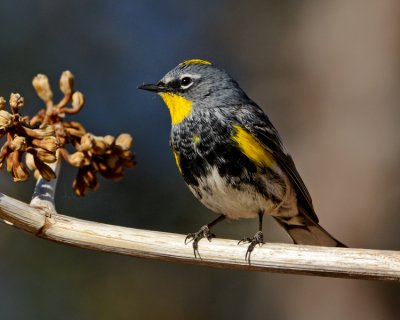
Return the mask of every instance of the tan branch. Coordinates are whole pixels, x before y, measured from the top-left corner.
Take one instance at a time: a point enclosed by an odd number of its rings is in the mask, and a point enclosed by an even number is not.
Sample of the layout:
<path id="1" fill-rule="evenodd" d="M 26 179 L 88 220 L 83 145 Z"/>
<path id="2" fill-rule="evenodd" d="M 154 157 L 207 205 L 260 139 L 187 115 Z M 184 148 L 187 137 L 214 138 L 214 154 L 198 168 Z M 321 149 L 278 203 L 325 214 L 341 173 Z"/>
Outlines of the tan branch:
<path id="1" fill-rule="evenodd" d="M 201 259 L 194 259 L 191 245 L 184 245 L 184 235 L 129 228 L 81 220 L 58 214 L 53 214 L 48 218 L 41 211 L 21 202 L 0 193 L 0 218 L 12 224 L 18 228 L 37 235 L 42 238 L 79 247 L 139 257 L 224 268 L 297 274 L 302 274 L 345 278 L 391 280 L 400 281 L 400 252 L 392 251 L 362 249 L 317 247 L 283 244 L 266 244 L 253 252 L 251 266 L 244 259 L 247 246 L 238 246 L 236 240 L 214 239 L 209 243 L 205 240 L 201 241 L 200 246 Z"/>

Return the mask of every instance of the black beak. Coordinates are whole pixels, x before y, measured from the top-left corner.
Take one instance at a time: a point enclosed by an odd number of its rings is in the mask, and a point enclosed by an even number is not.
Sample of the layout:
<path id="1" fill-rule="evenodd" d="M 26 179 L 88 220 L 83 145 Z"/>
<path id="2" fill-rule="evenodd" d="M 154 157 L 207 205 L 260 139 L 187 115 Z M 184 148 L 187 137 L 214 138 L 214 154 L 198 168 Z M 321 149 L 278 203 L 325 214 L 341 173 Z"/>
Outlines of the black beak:
<path id="1" fill-rule="evenodd" d="M 159 83 L 157 84 L 145 84 L 138 87 L 138 89 L 140 89 L 144 90 L 158 93 L 161 92 L 166 92 L 170 91 L 169 88 L 165 87 L 165 85 Z"/>

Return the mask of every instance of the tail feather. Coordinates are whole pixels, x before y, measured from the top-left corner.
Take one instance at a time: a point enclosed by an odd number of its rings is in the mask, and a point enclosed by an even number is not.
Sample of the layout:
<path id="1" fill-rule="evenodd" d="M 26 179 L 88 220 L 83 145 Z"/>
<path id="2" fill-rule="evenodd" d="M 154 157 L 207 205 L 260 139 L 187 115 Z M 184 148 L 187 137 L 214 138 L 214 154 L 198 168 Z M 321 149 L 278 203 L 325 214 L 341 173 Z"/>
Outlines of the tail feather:
<path id="1" fill-rule="evenodd" d="M 275 218 L 282 227 L 287 231 L 289 235 L 292 239 L 295 244 L 310 245 L 322 246 L 333 247 L 348 247 L 337 240 L 318 224 L 305 216 L 304 219 L 304 225 L 297 225 L 289 224 L 285 221 L 278 218 Z"/>

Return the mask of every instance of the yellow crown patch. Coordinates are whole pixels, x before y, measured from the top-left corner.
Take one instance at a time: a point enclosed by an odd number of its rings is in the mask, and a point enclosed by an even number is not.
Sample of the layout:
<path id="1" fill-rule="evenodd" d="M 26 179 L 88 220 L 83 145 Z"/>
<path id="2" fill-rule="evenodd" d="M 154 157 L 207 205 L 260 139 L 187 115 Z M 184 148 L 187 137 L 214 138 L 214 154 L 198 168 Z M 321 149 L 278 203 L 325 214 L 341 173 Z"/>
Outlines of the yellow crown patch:
<path id="1" fill-rule="evenodd" d="M 184 66 L 194 64 L 198 64 L 211 65 L 213 64 L 209 61 L 200 59 L 189 59 L 191 60 L 182 61 L 184 62 L 180 63 L 180 66 Z"/>

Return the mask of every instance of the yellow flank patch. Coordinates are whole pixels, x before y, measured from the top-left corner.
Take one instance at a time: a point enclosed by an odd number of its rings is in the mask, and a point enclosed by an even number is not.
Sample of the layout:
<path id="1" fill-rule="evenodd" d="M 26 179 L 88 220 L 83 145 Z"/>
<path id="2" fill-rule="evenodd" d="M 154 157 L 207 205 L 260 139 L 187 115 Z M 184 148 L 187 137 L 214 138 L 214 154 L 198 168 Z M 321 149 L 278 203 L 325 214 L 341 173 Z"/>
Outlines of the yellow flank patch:
<path id="1" fill-rule="evenodd" d="M 200 136 L 198 135 L 194 135 L 193 138 L 193 140 L 196 145 L 200 143 Z"/>
<path id="2" fill-rule="evenodd" d="M 179 171 L 182 175 L 182 172 L 180 164 L 180 157 L 178 153 L 174 150 L 172 151 L 175 158 L 175 160 Z"/>
<path id="3" fill-rule="evenodd" d="M 184 61 L 183 62 L 179 64 L 182 66 L 193 64 L 200 64 L 209 65 L 213 64 L 209 61 L 200 59 L 193 59 Z"/>
<path id="4" fill-rule="evenodd" d="M 173 93 L 160 93 L 161 96 L 163 100 L 169 109 L 171 116 L 172 124 L 174 125 L 178 124 L 182 121 L 190 114 L 192 107 L 192 101 L 188 100 L 181 96 Z"/>
<path id="5" fill-rule="evenodd" d="M 235 132 L 233 136 L 232 135 L 232 140 L 236 142 L 243 154 L 244 154 L 259 167 L 270 167 L 274 165 L 275 161 L 271 153 L 265 145 L 261 143 L 258 139 L 254 137 L 245 129 L 238 125 L 234 125 Z"/>

